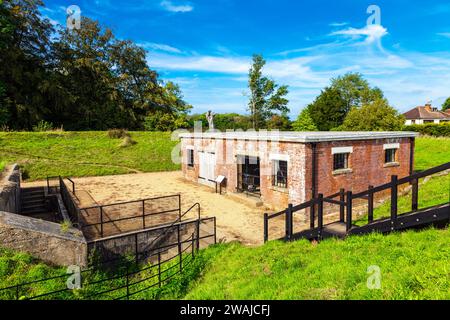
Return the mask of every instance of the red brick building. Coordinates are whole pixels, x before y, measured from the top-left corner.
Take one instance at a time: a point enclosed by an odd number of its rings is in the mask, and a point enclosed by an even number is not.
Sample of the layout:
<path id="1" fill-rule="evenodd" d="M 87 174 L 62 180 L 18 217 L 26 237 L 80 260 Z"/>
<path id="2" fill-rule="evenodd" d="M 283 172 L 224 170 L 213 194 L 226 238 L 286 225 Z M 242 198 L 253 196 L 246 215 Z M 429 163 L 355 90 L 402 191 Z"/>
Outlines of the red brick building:
<path id="1" fill-rule="evenodd" d="M 320 193 L 326 196 L 338 192 L 340 188 L 357 192 L 365 190 L 370 185 L 379 185 L 390 181 L 391 175 L 406 176 L 413 171 L 414 140 L 417 133 L 409 132 L 259 132 L 195 133 L 181 134 L 182 166 L 183 174 L 186 179 L 215 187 L 215 181 L 219 175 L 225 177 L 224 189 L 228 192 L 241 192 L 250 193 L 260 198 L 266 204 L 276 208 L 284 208 L 290 203 L 299 204 Z"/>

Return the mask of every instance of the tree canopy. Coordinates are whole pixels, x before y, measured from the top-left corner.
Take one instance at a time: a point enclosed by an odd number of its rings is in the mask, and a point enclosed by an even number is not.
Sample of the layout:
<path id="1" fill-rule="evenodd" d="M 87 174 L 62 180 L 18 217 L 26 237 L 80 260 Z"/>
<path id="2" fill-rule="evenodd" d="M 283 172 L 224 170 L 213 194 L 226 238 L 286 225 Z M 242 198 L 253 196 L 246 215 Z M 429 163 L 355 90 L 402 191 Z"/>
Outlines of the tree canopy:
<path id="1" fill-rule="evenodd" d="M 442 106 L 442 111 L 445 111 L 450 109 L 450 97 L 448 98 L 447 99 Z"/>
<path id="2" fill-rule="evenodd" d="M 148 66 L 145 50 L 128 40 L 117 39 L 111 30 L 86 17 L 82 18 L 80 29 L 69 30 L 61 26 L 53 28 L 49 21 L 41 16 L 38 8 L 44 4 L 39 0 L 12 0 L 7 2 L 0 2 L 0 90 L 0 125 L 19 130 L 24 129 L 29 130 L 42 121 L 51 123 L 55 126 L 75 130 L 102 130 L 115 127 L 134 129 L 143 129 L 148 127 L 151 122 L 148 118 L 164 115 L 164 119 L 175 119 L 171 126 L 184 125 L 185 121 L 176 121 L 179 117 L 183 118 L 191 107 L 183 98 L 180 88 L 174 83 L 162 81 L 157 73 Z"/>
<path id="3" fill-rule="evenodd" d="M 288 94 L 288 87 L 284 85 L 280 86 L 276 84 L 273 80 L 263 75 L 262 70 L 266 63 L 262 55 L 254 54 L 252 65 L 249 71 L 248 80 L 248 85 L 250 92 L 250 97 L 248 107 L 250 111 L 253 127 L 255 129 L 259 129 L 264 126 L 268 120 L 278 113 L 285 114 L 289 112 L 287 105 L 288 101 L 285 96 Z"/>
<path id="4" fill-rule="evenodd" d="M 398 113 L 398 111 L 389 105 L 386 99 L 378 99 L 374 101 L 364 105 L 360 108 L 353 108 L 348 114 L 342 126 L 339 127 L 338 130 L 349 131 L 397 131 L 401 130 L 405 120 L 403 116 Z"/>

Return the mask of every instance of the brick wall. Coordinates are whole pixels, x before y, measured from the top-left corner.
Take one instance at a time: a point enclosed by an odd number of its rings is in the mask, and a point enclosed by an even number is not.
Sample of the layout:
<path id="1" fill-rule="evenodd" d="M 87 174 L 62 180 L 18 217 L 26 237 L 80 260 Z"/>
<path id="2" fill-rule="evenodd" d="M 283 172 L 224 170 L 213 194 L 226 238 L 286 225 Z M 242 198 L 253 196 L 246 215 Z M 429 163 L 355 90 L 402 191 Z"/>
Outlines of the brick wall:
<path id="1" fill-rule="evenodd" d="M 198 152 L 203 151 L 214 152 L 216 156 L 216 165 L 215 176 L 222 175 L 227 178 L 226 191 L 231 192 L 236 192 L 237 182 L 237 164 L 236 155 L 260 156 L 261 184 L 262 201 L 273 208 L 284 208 L 290 203 L 299 204 L 311 198 L 312 190 L 312 144 L 273 141 L 269 142 L 238 140 L 227 140 L 208 138 L 199 139 L 183 138 L 181 145 L 183 160 L 182 168 L 185 178 L 191 181 L 198 182 L 199 165 Z M 400 138 L 398 139 L 379 139 L 375 140 L 326 142 L 317 143 L 317 193 L 322 193 L 326 196 L 338 192 L 340 188 L 344 188 L 348 191 L 358 192 L 367 189 L 368 185 L 379 185 L 390 181 L 391 175 L 406 176 L 410 174 L 410 162 L 411 142 L 409 138 Z M 269 159 L 270 154 L 280 154 L 289 156 L 288 169 L 288 190 L 282 190 L 272 187 L 272 163 Z M 353 151 L 349 158 L 349 166 L 353 172 L 333 174 L 333 158 L 332 151 L 333 147 L 353 147 Z M 400 147 L 397 152 L 397 158 L 398 166 L 384 166 L 384 159 L 385 154 L 383 145 L 389 143 L 399 143 Z M 194 168 L 187 168 L 187 146 L 194 147 Z"/>

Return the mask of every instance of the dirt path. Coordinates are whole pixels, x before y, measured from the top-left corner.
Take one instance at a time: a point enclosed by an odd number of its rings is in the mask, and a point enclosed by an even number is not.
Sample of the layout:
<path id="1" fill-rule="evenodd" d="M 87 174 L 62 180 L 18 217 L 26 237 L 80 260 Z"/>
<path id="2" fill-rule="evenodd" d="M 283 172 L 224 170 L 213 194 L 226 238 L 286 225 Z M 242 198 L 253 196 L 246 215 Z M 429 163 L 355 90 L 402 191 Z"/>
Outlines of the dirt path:
<path id="1" fill-rule="evenodd" d="M 97 177 L 74 178 L 78 190 L 87 190 L 99 204 L 110 204 L 125 201 L 137 200 L 146 198 L 180 193 L 183 212 L 196 202 L 200 203 L 202 211 L 202 216 L 215 216 L 217 220 L 217 230 L 218 240 L 229 241 L 237 240 L 247 245 L 258 245 L 263 243 L 263 219 L 264 207 L 257 208 L 252 202 L 240 201 L 225 195 L 215 194 L 213 189 L 185 181 L 182 177 L 181 171 L 173 172 L 144 173 Z M 39 184 L 39 182 L 35 182 L 22 185 L 27 186 Z"/>

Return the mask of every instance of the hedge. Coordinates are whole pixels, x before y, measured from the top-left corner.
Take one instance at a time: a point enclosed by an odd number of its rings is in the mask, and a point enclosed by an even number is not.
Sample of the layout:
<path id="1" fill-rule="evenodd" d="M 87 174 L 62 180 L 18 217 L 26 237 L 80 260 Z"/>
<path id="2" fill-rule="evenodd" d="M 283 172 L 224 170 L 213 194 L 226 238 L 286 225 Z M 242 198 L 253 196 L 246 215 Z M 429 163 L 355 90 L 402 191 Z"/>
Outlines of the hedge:
<path id="1" fill-rule="evenodd" d="M 403 131 L 411 131 L 418 132 L 423 135 L 433 136 L 438 137 L 450 137 L 450 123 L 435 124 L 429 123 L 431 124 L 416 125 L 418 124 L 412 125 L 406 126 L 406 124 L 403 128 Z"/>

